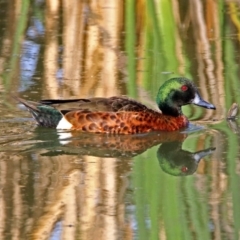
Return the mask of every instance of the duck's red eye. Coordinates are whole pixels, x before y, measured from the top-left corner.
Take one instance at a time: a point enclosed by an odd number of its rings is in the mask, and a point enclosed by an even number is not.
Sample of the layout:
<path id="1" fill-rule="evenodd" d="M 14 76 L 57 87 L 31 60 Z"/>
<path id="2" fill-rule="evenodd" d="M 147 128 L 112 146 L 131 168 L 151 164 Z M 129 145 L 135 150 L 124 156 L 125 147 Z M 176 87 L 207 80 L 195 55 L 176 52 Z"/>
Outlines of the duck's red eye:
<path id="1" fill-rule="evenodd" d="M 181 87 L 182 92 L 183 91 L 187 91 L 188 90 L 188 86 L 184 85 L 182 86 Z"/>
<path id="2" fill-rule="evenodd" d="M 182 172 L 187 172 L 188 170 L 189 169 L 185 166 L 184 165 L 181 169 Z"/>

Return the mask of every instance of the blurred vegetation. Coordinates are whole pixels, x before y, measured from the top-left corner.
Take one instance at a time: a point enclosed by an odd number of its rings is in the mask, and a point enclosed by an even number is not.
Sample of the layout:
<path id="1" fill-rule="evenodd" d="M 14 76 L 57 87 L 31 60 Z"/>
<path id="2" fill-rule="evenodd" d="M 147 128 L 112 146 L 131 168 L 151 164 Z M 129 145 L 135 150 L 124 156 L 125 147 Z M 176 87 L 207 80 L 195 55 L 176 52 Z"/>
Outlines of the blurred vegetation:
<path id="1" fill-rule="evenodd" d="M 19 221 L 14 222 L 19 234 L 37 234 L 42 231 L 51 232 L 50 228 L 55 224 L 54 220 L 48 225 L 46 211 L 55 212 L 58 219 L 70 219 L 60 214 L 61 204 L 56 196 L 62 197 L 68 190 L 74 197 L 72 212 L 77 211 L 81 204 L 88 206 L 81 210 L 84 217 L 75 216 L 67 223 L 74 225 L 77 221 L 86 223 L 71 232 L 72 238 L 90 239 L 89 236 L 98 236 L 102 227 L 95 211 L 104 210 L 109 214 L 104 223 L 106 236 L 101 239 L 111 239 L 106 233 L 130 239 L 239 239 L 240 226 L 239 163 L 239 134 L 235 134 L 225 123 L 226 112 L 234 101 L 240 103 L 239 59 L 240 35 L 240 3 L 236 1 L 213 0 L 205 1 L 178 0 L 102 1 L 45 0 L 0 1 L 1 20 L 0 25 L 0 89 L 3 96 L 15 92 L 34 100 L 41 98 L 68 98 L 125 94 L 148 103 L 153 101 L 160 85 L 169 78 L 175 76 L 184 76 L 193 80 L 199 88 L 202 97 L 217 106 L 216 112 L 188 106 L 184 107 L 184 113 L 192 120 L 198 120 L 205 124 L 215 122 L 211 126 L 211 131 L 206 134 L 187 138 L 183 146 L 193 151 L 214 146 L 218 148 L 211 159 L 202 162 L 195 175 L 184 178 L 172 177 L 159 170 L 158 162 L 151 160 L 156 158 L 156 147 L 134 158 L 132 169 L 117 165 L 106 163 L 104 158 L 85 157 L 83 161 L 86 165 L 84 171 L 73 163 L 66 163 L 69 157 L 63 156 L 58 158 L 42 157 L 40 153 L 15 156 L 14 163 L 19 175 L 9 170 L 13 166 L 8 163 L 9 155 L 2 154 L 1 171 L 1 184 L 15 193 L 15 197 L 8 202 L 6 195 L 2 200 L 12 217 L 18 212 Z M 26 169 L 31 169 L 33 158 L 39 159 L 37 174 L 50 178 L 31 185 L 35 178 Z M 77 174 L 90 176 L 85 187 L 80 188 L 72 170 L 78 169 Z M 61 186 L 62 178 L 52 176 L 59 166 L 61 175 L 69 174 L 70 184 Z M 102 205 L 108 205 L 101 209 L 93 207 L 94 195 L 100 188 Z M 4 230 L 11 226 L 6 211 L 1 225 L 0 238 L 4 235 Z M 23 192 L 16 196 L 16 186 L 8 181 L 13 179 L 20 190 L 20 185 L 27 189 L 27 193 Z M 31 198 L 32 209 L 24 212 L 24 200 Z M 125 183 L 118 175 L 125 172 Z M 109 197 L 103 194 L 108 185 Z M 107 226 L 111 226 L 116 232 L 107 231 Z M 131 196 L 124 202 L 128 195 L 127 191 L 132 191 Z M 78 194 L 72 193 L 74 188 L 78 188 Z M 136 206 L 132 212 L 128 210 L 132 205 Z M 24 229 L 23 224 L 26 220 L 29 225 Z M 125 192 L 126 196 L 120 199 L 121 192 Z M 125 235 L 121 236 L 120 231 L 124 231 Z M 50 185 L 53 192 L 48 191 Z M 67 235 L 69 229 L 62 234 Z M 57 204 L 59 212 L 55 211 Z M 114 209 L 114 214 L 108 209 Z M 113 186 L 109 187 L 109 180 Z M 128 179 L 130 184 L 126 186 Z"/>

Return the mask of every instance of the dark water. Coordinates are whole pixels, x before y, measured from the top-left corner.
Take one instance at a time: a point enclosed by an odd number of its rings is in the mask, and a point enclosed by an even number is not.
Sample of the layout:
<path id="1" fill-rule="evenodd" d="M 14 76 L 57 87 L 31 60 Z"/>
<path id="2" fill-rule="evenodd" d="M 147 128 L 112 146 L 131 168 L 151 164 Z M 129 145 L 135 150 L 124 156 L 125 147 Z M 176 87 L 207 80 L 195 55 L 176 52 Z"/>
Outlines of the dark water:
<path id="1" fill-rule="evenodd" d="M 129 2 L 121 3 L 117 1 L 90 2 L 75 1 L 1 1 L 0 42 L 0 207 L 0 239 L 102 239 L 106 240 L 121 239 L 184 239 L 239 239 L 240 225 L 240 187 L 239 120 L 226 120 L 228 110 L 234 102 L 240 103 L 239 58 L 239 29 L 238 25 L 239 3 L 226 1 L 148 1 L 139 1 L 134 5 Z M 67 98 L 122 95 L 128 95 L 153 107 L 158 87 L 173 76 L 185 76 L 194 81 L 204 99 L 218 107 L 216 111 L 202 109 L 195 106 L 186 106 L 183 111 L 192 122 L 191 126 L 183 131 L 170 133 L 158 132 L 128 136 L 120 136 L 61 131 L 37 127 L 27 111 L 10 96 L 15 95 L 31 100 L 46 98 Z"/>

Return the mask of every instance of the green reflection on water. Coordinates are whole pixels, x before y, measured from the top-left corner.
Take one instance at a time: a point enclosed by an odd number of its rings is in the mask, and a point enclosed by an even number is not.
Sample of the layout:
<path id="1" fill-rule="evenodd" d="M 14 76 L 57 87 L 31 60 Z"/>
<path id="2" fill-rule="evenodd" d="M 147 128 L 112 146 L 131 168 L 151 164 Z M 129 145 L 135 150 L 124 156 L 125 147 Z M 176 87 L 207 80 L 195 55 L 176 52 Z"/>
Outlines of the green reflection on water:
<path id="1" fill-rule="evenodd" d="M 239 166 L 239 143 L 240 139 L 238 135 L 232 132 L 232 130 L 225 124 L 227 123 L 222 123 L 213 127 L 219 130 L 224 134 L 224 138 L 226 141 L 226 158 L 223 160 L 226 161 L 226 170 L 228 174 L 229 178 L 229 188 L 225 196 L 224 202 L 227 206 L 229 198 L 229 196 L 232 200 L 233 208 L 233 216 L 234 234 L 234 238 L 237 239 L 239 238 L 240 222 L 240 204 L 239 206 L 240 198 L 240 194 L 238 190 L 240 183 L 240 178 L 238 170 Z M 227 223 L 229 221 L 229 217 L 226 212 L 226 208 L 225 211 L 221 212 L 224 219 Z"/>
<path id="2" fill-rule="evenodd" d="M 4 66 L 10 70 L 2 76 L 3 82 L 4 85 L 6 90 L 8 91 L 11 86 L 12 82 L 12 79 L 16 70 L 18 66 L 19 57 L 21 53 L 21 42 L 23 33 L 25 30 L 27 24 L 27 20 L 30 2 L 31 1 L 25 0 L 24 0 L 20 7 L 21 7 L 20 12 L 19 16 L 18 14 L 18 19 L 16 29 L 13 40 L 13 46 L 11 52 L 11 56 L 9 62 Z"/>
<path id="3" fill-rule="evenodd" d="M 197 239 L 210 239 L 210 228 L 209 203 L 209 199 L 207 187 L 199 191 L 196 188 L 196 176 L 180 177 L 174 177 L 162 171 L 156 158 L 156 148 L 154 147 L 143 154 L 134 158 L 134 164 L 132 176 L 133 180 L 134 197 L 136 204 L 137 235 L 139 239 L 155 239 L 160 237 L 162 232 L 163 236 L 166 234 L 167 239 L 191 239 L 192 233 L 196 234 Z M 190 136 L 190 140 L 193 144 L 198 142 L 198 137 L 194 138 Z M 206 184 L 208 181 L 206 177 Z"/>

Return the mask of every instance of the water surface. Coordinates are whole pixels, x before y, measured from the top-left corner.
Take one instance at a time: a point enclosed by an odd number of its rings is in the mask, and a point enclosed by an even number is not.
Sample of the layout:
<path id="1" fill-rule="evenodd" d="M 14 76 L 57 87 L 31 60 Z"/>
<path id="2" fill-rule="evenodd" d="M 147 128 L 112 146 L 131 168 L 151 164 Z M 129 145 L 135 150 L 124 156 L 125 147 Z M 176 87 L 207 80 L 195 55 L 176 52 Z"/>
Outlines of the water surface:
<path id="1" fill-rule="evenodd" d="M 240 103 L 239 60 L 239 31 L 238 22 L 239 6 L 238 2 L 220 1 L 139 1 L 134 5 L 130 0 L 123 4 L 117 1 L 90 2 L 52 1 L 25 1 L 21 3 L 17 1 L 1 1 L 0 42 L 0 169 L 0 239 L 140 239 L 205 239 L 239 239 L 240 225 L 240 206 L 239 119 L 226 121 L 227 111 L 234 102 Z M 37 127 L 28 112 L 10 96 L 15 95 L 31 100 L 46 98 L 67 98 L 122 95 L 128 95 L 154 108 L 158 88 L 168 79 L 176 76 L 184 76 L 194 81 L 204 99 L 216 105 L 217 111 L 203 109 L 196 106 L 186 106 L 183 110 L 192 123 L 191 127 L 180 132 L 168 133 L 159 132 L 129 136 L 119 136 L 60 131 Z"/>

